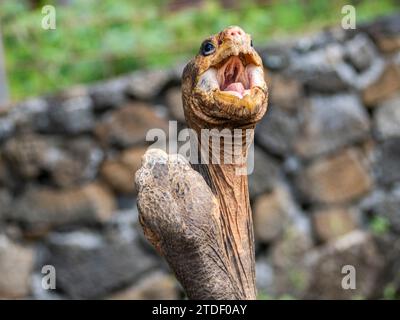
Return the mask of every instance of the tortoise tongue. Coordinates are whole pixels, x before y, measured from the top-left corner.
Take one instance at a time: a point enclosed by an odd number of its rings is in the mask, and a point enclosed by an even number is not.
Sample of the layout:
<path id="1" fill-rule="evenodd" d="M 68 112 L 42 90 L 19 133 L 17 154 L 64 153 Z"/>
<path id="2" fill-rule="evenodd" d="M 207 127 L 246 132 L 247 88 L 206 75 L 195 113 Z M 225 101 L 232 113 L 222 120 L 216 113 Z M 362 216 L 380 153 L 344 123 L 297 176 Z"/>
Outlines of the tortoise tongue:
<path id="1" fill-rule="evenodd" d="M 245 90 L 243 84 L 240 82 L 235 82 L 230 84 L 223 90 L 226 91 L 231 91 L 236 92 L 242 96 Z"/>

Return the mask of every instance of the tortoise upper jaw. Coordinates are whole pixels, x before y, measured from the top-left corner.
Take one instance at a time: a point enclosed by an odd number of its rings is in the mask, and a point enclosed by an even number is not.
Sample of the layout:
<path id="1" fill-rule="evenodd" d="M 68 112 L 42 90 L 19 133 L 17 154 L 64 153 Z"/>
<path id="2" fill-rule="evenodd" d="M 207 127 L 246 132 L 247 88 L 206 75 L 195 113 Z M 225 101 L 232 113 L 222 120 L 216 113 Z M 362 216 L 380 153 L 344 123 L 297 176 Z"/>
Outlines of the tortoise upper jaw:
<path id="1" fill-rule="evenodd" d="M 219 47 L 217 52 L 211 57 L 203 57 L 199 56 L 198 61 L 199 69 L 198 76 L 200 76 L 205 72 L 211 68 L 215 68 L 219 69 L 223 65 L 230 59 L 233 57 L 238 57 L 241 61 L 244 66 L 251 64 L 258 66 L 262 66 L 262 62 L 261 59 L 257 53 L 252 47 L 246 46 L 241 46 L 239 47 L 228 44 L 224 44 Z"/>
<path id="2" fill-rule="evenodd" d="M 197 116 L 201 118 L 209 124 L 224 124 L 231 126 L 236 124 L 245 125 L 255 123 L 261 119 L 267 108 L 268 95 L 268 91 L 266 86 L 263 88 L 257 86 L 252 88 L 249 93 L 242 97 L 236 96 L 227 92 L 216 89 L 206 92 L 198 88 L 193 91 L 187 105 Z"/>

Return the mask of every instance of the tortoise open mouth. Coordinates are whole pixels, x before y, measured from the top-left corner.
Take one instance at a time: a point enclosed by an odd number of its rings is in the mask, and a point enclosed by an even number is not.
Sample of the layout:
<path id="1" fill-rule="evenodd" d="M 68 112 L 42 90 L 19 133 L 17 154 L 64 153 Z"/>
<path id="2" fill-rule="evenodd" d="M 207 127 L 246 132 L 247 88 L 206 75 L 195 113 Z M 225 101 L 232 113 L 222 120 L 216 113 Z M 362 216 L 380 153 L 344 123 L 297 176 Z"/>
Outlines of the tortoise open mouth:
<path id="1" fill-rule="evenodd" d="M 247 95 L 251 95 L 251 90 L 255 87 L 264 87 L 265 84 L 262 67 L 257 65 L 251 54 L 240 54 L 238 55 L 231 55 L 212 66 L 199 77 L 198 86 L 205 91 L 212 91 L 223 92 L 237 97 L 240 99 Z"/>

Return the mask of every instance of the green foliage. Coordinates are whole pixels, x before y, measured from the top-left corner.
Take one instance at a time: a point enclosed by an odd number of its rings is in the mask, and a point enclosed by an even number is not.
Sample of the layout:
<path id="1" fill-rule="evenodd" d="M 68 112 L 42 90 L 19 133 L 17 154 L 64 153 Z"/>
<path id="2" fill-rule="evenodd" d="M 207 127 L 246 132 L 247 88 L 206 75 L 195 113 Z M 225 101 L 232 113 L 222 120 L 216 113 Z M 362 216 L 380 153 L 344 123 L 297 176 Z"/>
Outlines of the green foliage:
<path id="1" fill-rule="evenodd" d="M 269 295 L 263 292 L 258 292 L 257 299 L 258 300 L 271 300 L 273 299 L 272 296 Z"/>
<path id="2" fill-rule="evenodd" d="M 11 1 L 11 0 L 0 1 L 0 17 L 6 56 L 7 70 L 13 99 L 21 99 L 25 97 L 55 91 L 79 83 L 86 83 L 145 67 L 155 68 L 171 64 L 180 60 L 187 59 L 197 51 L 201 39 L 229 25 L 237 24 L 253 35 L 255 45 L 267 43 L 268 39 L 307 32 L 331 24 L 339 24 L 342 17 L 340 10 L 343 5 L 350 2 L 345 0 L 326 1 L 321 0 L 300 1 L 302 0 L 260 2 L 255 0 L 243 2 L 238 1 L 239 7 L 234 9 L 225 9 L 215 0 L 205 0 L 205 5 L 200 8 L 192 8 L 174 12 L 168 9 L 168 1 L 156 0 L 91 0 L 71 1 L 71 5 L 67 6 L 56 5 L 57 15 L 57 30 L 42 30 L 41 25 L 42 15 L 40 7 L 32 10 L 27 0 Z M 364 19 L 391 12 L 396 8 L 396 0 L 364 0 L 354 1 L 359 19 Z M 40 1 L 41 5 L 55 3 L 55 1 Z"/>
<path id="3" fill-rule="evenodd" d="M 400 295 L 399 297 L 396 292 L 397 292 L 396 287 L 394 284 L 390 283 L 384 288 L 383 297 L 385 298 L 383 299 L 392 300 L 400 299 Z"/>
<path id="4" fill-rule="evenodd" d="M 259 292 L 257 296 L 257 300 L 295 300 L 297 299 L 289 294 L 284 294 L 278 297 L 274 297 L 264 292 Z"/>
<path id="5" fill-rule="evenodd" d="M 289 270 L 288 275 L 289 279 L 291 283 L 297 290 L 302 291 L 306 288 L 307 283 L 306 276 L 301 270 L 295 269 L 291 269 L 293 270 Z"/>
<path id="6" fill-rule="evenodd" d="M 359 294 L 360 295 L 355 295 L 350 299 L 355 300 L 365 300 L 366 299 L 363 295 Z"/>
<path id="7" fill-rule="evenodd" d="M 377 235 L 382 235 L 388 232 L 390 225 L 389 221 L 385 218 L 380 216 L 375 216 L 371 219 L 370 223 L 370 227 L 373 233 Z"/>
<path id="8" fill-rule="evenodd" d="M 281 296 L 280 295 L 279 300 L 296 300 L 296 298 L 288 294 L 285 294 Z"/>

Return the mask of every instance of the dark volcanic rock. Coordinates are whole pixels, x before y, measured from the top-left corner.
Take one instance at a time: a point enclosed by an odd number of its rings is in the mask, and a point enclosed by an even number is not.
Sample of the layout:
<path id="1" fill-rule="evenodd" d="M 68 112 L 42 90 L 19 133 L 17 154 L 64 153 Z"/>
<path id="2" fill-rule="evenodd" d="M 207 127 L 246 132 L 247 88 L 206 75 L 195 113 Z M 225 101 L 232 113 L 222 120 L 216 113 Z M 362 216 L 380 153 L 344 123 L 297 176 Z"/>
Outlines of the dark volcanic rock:
<path id="1" fill-rule="evenodd" d="M 95 131 L 97 136 L 104 146 L 116 146 L 125 148 L 139 144 L 144 144 L 147 132 L 151 129 L 162 129 L 166 136 L 168 133 L 168 122 L 153 109 L 150 105 L 142 103 L 136 102 L 127 105 L 105 116 L 102 122 L 97 125 Z"/>
<path id="2" fill-rule="evenodd" d="M 293 48 L 295 52 L 300 53 L 305 53 L 315 51 L 322 48 L 328 47 L 332 45 L 336 46 L 346 38 L 346 34 L 342 28 L 333 28 L 329 30 L 324 30 L 324 31 L 302 37 L 295 41 Z"/>
<path id="3" fill-rule="evenodd" d="M 0 117 L 0 142 L 4 141 L 5 140 L 9 137 L 11 136 L 14 131 L 15 127 L 15 124 L 11 117 Z"/>
<path id="4" fill-rule="evenodd" d="M 379 281 L 383 267 L 383 262 L 382 257 L 371 235 L 360 231 L 354 231 L 322 247 L 316 249 L 307 254 L 306 261 L 310 270 L 311 278 L 305 297 L 309 299 L 335 299 L 372 298 L 376 293 L 376 289 L 379 285 Z M 342 285 L 342 281 L 348 272 L 342 273 L 343 266 L 349 266 L 354 267 L 356 275 L 356 289 L 343 289 Z"/>
<path id="5" fill-rule="evenodd" d="M 333 208 L 328 208 L 316 210 L 313 214 L 312 218 L 315 232 L 317 236 L 320 241 L 329 241 L 337 238 L 347 233 L 356 229 L 358 225 L 358 217 L 359 215 L 355 208 L 341 207 L 331 207 Z"/>
<path id="6" fill-rule="evenodd" d="M 296 181 L 297 186 L 307 200 L 307 203 L 313 202 L 316 203 L 344 203 L 360 197 L 372 189 L 373 182 L 370 172 L 364 162 L 362 154 L 356 149 L 346 149 L 341 152 L 325 158 L 319 158 L 301 171 Z"/>
<path id="7" fill-rule="evenodd" d="M 257 143 L 274 154 L 285 155 L 288 153 L 292 152 L 294 141 L 298 134 L 299 126 L 299 120 L 296 114 L 291 114 L 274 105 L 271 105 L 266 115 L 256 127 L 255 136 Z"/>
<path id="8" fill-rule="evenodd" d="M 177 87 L 174 87 L 169 89 L 166 93 L 166 102 L 169 109 L 172 115 L 176 120 L 181 122 L 184 123 L 185 121 L 184 113 L 183 109 L 182 96 L 181 88 Z"/>
<path id="9" fill-rule="evenodd" d="M 400 66 L 393 63 L 387 63 L 384 67 L 382 72 L 378 74 L 379 76 L 375 78 L 372 82 L 363 88 L 362 95 L 362 99 L 364 103 L 368 106 L 373 106 L 380 103 L 389 98 L 395 95 L 399 92 L 400 88 Z"/>
<path id="10" fill-rule="evenodd" d="M 62 141 L 53 141 L 49 146 L 46 152 L 43 156 L 43 169 L 50 175 L 52 184 L 61 187 L 68 187 L 92 181 L 97 176 L 98 168 L 104 156 L 103 152 L 90 137 L 79 137 L 70 140 L 67 143 Z"/>
<path id="11" fill-rule="evenodd" d="M 333 43 L 323 48 L 311 51 L 304 54 L 293 53 L 291 57 L 291 72 L 297 77 L 311 90 L 316 92 L 331 93 L 347 89 L 348 87 L 347 83 L 341 79 L 335 68 L 335 65 L 343 61 L 344 51 L 342 47 L 337 43 Z"/>
<path id="12" fill-rule="evenodd" d="M 130 81 L 128 89 L 127 88 L 128 93 L 140 99 L 148 100 L 153 98 L 157 96 L 166 83 L 171 79 L 171 75 L 170 71 L 166 70 L 146 70 L 144 71 L 137 71 L 133 73 L 130 77 Z"/>
<path id="13" fill-rule="evenodd" d="M 90 299 L 103 297 L 112 291 L 125 287 L 138 279 L 146 272 L 156 267 L 158 263 L 156 259 L 141 249 L 136 240 L 127 241 L 122 239 L 106 239 L 95 233 L 83 232 L 73 232 L 66 234 L 54 234 L 49 239 L 49 244 L 50 254 L 48 262 L 56 268 L 57 272 L 57 285 L 69 297 L 75 299 Z"/>
<path id="14" fill-rule="evenodd" d="M 272 245 L 271 252 L 272 266 L 274 271 L 273 282 L 273 294 L 278 297 L 287 294 L 301 298 L 309 283 L 310 276 L 310 271 L 307 267 L 304 261 L 305 254 L 311 249 L 312 245 L 311 235 L 306 225 L 298 224 L 293 224 L 286 227 L 282 236 L 281 239 Z"/>
<path id="15" fill-rule="evenodd" d="M 103 157 L 103 153 L 90 137 L 78 137 L 65 141 L 59 137 L 42 135 L 27 132 L 17 135 L 6 142 L 3 152 L 4 156 L 0 160 L 0 181 L 4 181 L 5 184 L 12 185 L 11 177 L 9 172 L 7 172 L 7 164 L 21 177 L 28 179 L 36 178 L 40 176 L 44 173 L 50 177 L 52 184 L 62 187 L 66 187 L 93 180 L 98 172 L 97 168 Z"/>
<path id="16" fill-rule="evenodd" d="M 386 299 L 397 299 L 400 288 L 400 276 L 399 272 L 400 268 L 400 237 L 394 233 L 387 232 L 377 237 L 375 237 L 378 248 L 383 255 L 385 264 L 384 275 L 379 281 L 383 283 L 381 287 L 383 290 L 377 292 L 378 295 L 385 291 L 388 287 L 393 289 L 389 290 L 392 291 L 388 297 L 385 293 Z"/>
<path id="17" fill-rule="evenodd" d="M 10 166 L 21 176 L 28 179 L 37 177 L 39 175 L 43 162 L 43 157 L 47 150 L 47 144 L 45 139 L 43 136 L 28 132 L 19 134 L 7 141 L 3 150 L 5 159 L 9 162 Z"/>
<path id="18" fill-rule="evenodd" d="M 45 131 L 49 129 L 50 122 L 49 113 L 49 106 L 48 101 L 43 98 L 32 98 L 17 104 L 12 110 L 11 108 L 10 117 L 12 118 L 16 125 L 21 126 L 30 127 L 37 131 Z"/>
<path id="19" fill-rule="evenodd" d="M 83 95 L 78 95 L 66 98 L 62 98 L 61 101 L 57 102 L 50 108 L 51 130 L 58 132 L 63 132 L 71 134 L 76 134 L 89 131 L 93 128 L 95 121 L 93 113 L 93 104 L 91 98 L 87 94 Z"/>
<path id="20" fill-rule="evenodd" d="M 110 108 L 118 107 L 126 103 L 127 99 L 126 95 L 126 91 L 129 85 L 130 79 L 128 76 L 125 76 L 98 83 L 94 85 L 89 88 L 89 93 L 93 100 L 94 108 L 97 112 L 97 110 L 101 111 Z"/>
<path id="21" fill-rule="evenodd" d="M 378 107 L 374 115 L 374 125 L 376 132 L 380 138 L 388 138 L 398 136 L 400 136 L 400 96 L 396 96 L 381 103 Z"/>
<path id="22" fill-rule="evenodd" d="M 374 61 L 377 57 L 377 52 L 375 47 L 373 43 L 368 36 L 362 34 L 358 34 L 353 38 L 345 43 L 346 56 L 352 64 L 358 71 L 362 71 L 368 68 Z"/>
<path id="23" fill-rule="evenodd" d="M 300 210 L 294 201 L 287 187 L 282 183 L 276 185 L 272 191 L 272 192 L 261 195 L 256 198 L 253 205 L 253 216 L 255 236 L 257 241 L 266 243 L 270 243 L 278 239 L 287 227 L 295 223 L 299 226 L 304 222 L 304 218 Z"/>
<path id="24" fill-rule="evenodd" d="M 136 172 L 141 166 L 141 159 L 147 149 L 146 147 L 141 147 L 137 148 L 133 148 L 124 150 L 119 158 L 111 160 L 107 160 L 101 165 L 100 173 L 102 177 L 117 193 L 122 194 L 131 194 L 135 192 L 135 187 L 134 176 Z"/>
<path id="25" fill-rule="evenodd" d="M 304 97 L 303 87 L 301 83 L 296 79 L 288 75 L 283 75 L 280 73 L 267 73 L 267 82 L 269 90 L 269 109 L 277 107 L 283 111 L 294 113 L 303 106 Z"/>
<path id="26" fill-rule="evenodd" d="M 380 18 L 375 21 L 364 26 L 362 29 L 366 30 L 378 45 L 381 51 L 388 53 L 395 52 L 399 50 L 400 46 L 400 15 L 397 13 L 390 16 Z"/>
<path id="27" fill-rule="evenodd" d="M 378 147 L 377 157 L 375 165 L 375 170 L 379 181 L 384 184 L 389 185 L 394 183 L 400 181 L 400 137 L 395 137 L 397 138 L 392 138 L 385 141 Z"/>
<path id="28" fill-rule="evenodd" d="M 110 299 L 115 300 L 175 300 L 179 299 L 178 288 L 176 281 L 172 275 L 169 275 L 159 271 L 155 271 L 146 276 L 137 283 L 127 288 L 117 292 L 109 297 Z"/>
<path id="29" fill-rule="evenodd" d="M 395 232 L 400 233 L 400 185 L 390 190 L 378 190 L 374 192 L 362 202 L 361 208 L 367 212 L 371 212 L 375 215 L 381 216 L 386 219 L 389 223 L 390 228 L 392 228 Z"/>
<path id="30" fill-rule="evenodd" d="M 348 94 L 340 94 L 331 96 L 315 96 L 310 99 L 310 103 L 304 111 L 304 120 L 295 147 L 297 151 L 302 157 L 309 158 L 316 156 L 335 150 L 335 149 L 358 141 L 368 137 L 370 126 L 369 119 L 367 114 L 356 95 Z"/>
<path id="31" fill-rule="evenodd" d="M 0 189 L 0 224 L 1 226 L 1 221 L 4 216 L 9 212 L 11 201 L 11 196 L 7 190 L 5 189 Z"/>
<path id="32" fill-rule="evenodd" d="M 109 219 L 115 209 L 115 200 L 110 192 L 100 184 L 96 183 L 92 183 L 84 186 L 71 189 L 60 190 L 40 187 L 28 189 L 24 194 L 14 200 L 12 210 L 9 211 L 8 218 L 14 221 L 21 222 L 29 231 L 34 230 L 46 230 L 53 227 L 57 227 L 70 224 L 91 224 L 103 222 Z"/>
<path id="33" fill-rule="evenodd" d="M 277 161 L 272 158 L 266 154 L 260 149 L 256 147 L 254 151 L 254 168 L 253 172 L 249 176 L 249 185 L 250 197 L 252 198 L 262 193 L 271 191 L 279 178 L 279 167 Z"/>
<path id="34" fill-rule="evenodd" d="M 289 66 L 290 60 L 289 56 L 290 52 L 288 51 L 291 49 L 286 46 L 277 44 L 279 45 L 271 45 L 266 48 L 260 51 L 260 55 L 262 59 L 264 67 L 268 70 L 275 71 L 282 70 Z"/>
<path id="35" fill-rule="evenodd" d="M 18 182 L 16 178 L 13 175 L 7 163 L 7 162 L 1 154 L 0 155 L 0 186 L 8 188 L 10 190 L 12 190 Z"/>

